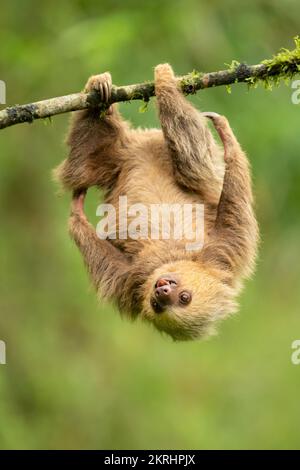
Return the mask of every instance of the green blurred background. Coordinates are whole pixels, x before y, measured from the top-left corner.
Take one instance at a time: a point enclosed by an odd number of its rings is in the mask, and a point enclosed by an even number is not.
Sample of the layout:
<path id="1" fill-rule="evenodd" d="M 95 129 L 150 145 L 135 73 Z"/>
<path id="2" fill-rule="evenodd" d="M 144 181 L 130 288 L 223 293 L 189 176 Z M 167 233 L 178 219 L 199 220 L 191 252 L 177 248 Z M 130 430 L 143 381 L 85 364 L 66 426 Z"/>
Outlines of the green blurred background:
<path id="1" fill-rule="evenodd" d="M 1 130 L 0 185 L 1 227 L 0 338 L 7 343 L 7 365 L 0 365 L 0 448 L 88 449 L 181 448 L 300 448 L 300 367 L 291 364 L 291 341 L 300 338 L 300 175 L 299 108 L 291 102 L 291 88 L 284 85 L 270 92 L 260 88 L 248 91 L 246 85 L 234 85 L 230 95 L 224 87 L 200 92 L 192 99 L 197 107 L 226 114 L 252 163 L 258 214 L 262 237 L 257 273 L 241 297 L 241 313 L 222 325 L 219 335 L 209 341 L 177 344 L 139 323 L 133 324 L 121 319 L 110 305 L 99 304 L 89 284 L 79 253 L 69 240 L 66 225 L 69 209 L 69 195 L 59 196 L 50 172 L 65 156 L 64 137 L 68 125 L 69 115 L 55 116 L 51 123 L 41 121 Z M 293 48 L 293 37 L 299 33 L 300 4 L 298 0 L 226 1 L 116 1 L 21 1 L 12 0 L 1 4 L 0 25 L 0 78 L 7 83 L 7 104 L 23 103 L 82 90 L 89 75 L 110 69 L 115 84 L 127 84 L 152 79 L 154 65 L 169 61 L 179 75 L 194 70 L 211 71 L 221 69 L 233 59 L 254 63 L 271 56 L 281 47 Z M 121 112 L 137 126 L 158 126 L 154 100 L 144 114 L 139 112 L 140 103 L 121 104 Z M 96 192 L 92 190 L 88 200 L 89 214 L 92 219 L 98 201 Z"/>

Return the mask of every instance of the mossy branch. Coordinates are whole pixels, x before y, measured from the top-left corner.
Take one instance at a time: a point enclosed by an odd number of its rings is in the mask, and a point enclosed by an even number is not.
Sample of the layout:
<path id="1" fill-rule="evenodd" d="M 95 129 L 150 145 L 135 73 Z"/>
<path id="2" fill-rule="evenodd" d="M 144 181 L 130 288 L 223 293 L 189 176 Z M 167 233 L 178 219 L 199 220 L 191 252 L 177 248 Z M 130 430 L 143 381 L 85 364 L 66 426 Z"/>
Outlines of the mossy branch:
<path id="1" fill-rule="evenodd" d="M 227 87 L 233 84 L 243 82 L 254 88 L 260 81 L 268 90 L 274 85 L 278 85 L 281 79 L 288 81 L 300 72 L 300 37 L 295 37 L 295 50 L 283 49 L 275 56 L 256 65 L 249 65 L 235 61 L 225 70 L 207 73 L 200 73 L 195 71 L 178 79 L 179 84 L 185 94 L 193 94 L 202 89 L 225 85 Z M 0 130 L 19 123 L 32 122 L 36 119 L 48 118 L 55 115 L 93 107 L 104 109 L 98 94 L 94 91 L 90 93 L 82 92 L 53 98 L 29 104 L 12 106 L 0 111 Z M 114 86 L 112 91 L 111 100 L 109 104 L 134 100 L 142 100 L 147 103 L 151 97 L 155 95 L 155 90 L 153 81 L 144 83 L 118 87 Z"/>

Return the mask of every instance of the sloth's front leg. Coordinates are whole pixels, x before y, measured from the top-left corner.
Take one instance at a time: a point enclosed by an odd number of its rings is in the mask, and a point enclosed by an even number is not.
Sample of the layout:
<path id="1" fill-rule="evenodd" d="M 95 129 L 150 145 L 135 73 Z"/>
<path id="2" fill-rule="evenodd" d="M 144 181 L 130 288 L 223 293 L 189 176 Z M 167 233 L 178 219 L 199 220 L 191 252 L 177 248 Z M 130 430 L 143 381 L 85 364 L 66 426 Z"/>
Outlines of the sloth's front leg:
<path id="1" fill-rule="evenodd" d="M 127 130 L 127 124 L 122 119 L 117 109 L 117 105 L 115 104 L 109 107 L 105 113 L 100 113 L 99 108 L 93 108 L 81 111 L 75 112 L 72 121 L 70 130 L 67 141 L 70 148 L 69 155 L 55 171 L 54 175 L 64 188 L 74 190 L 86 188 L 93 186 L 100 186 L 104 188 L 111 187 L 114 183 L 120 170 L 120 154 Z M 98 75 L 95 75 L 90 77 L 85 87 L 86 92 L 94 91 L 99 94 L 100 98 L 103 103 L 109 103 L 111 98 L 112 82 L 111 76 L 109 72 Z"/>
<path id="2" fill-rule="evenodd" d="M 212 156 L 213 153 L 217 151 L 217 146 L 207 125 L 205 117 L 196 109 L 192 105 L 184 96 L 181 90 L 179 89 L 177 80 L 170 65 L 168 64 L 162 64 L 155 67 L 155 91 L 157 99 L 161 124 L 162 129 L 172 157 L 175 175 L 178 181 L 189 189 L 193 190 L 202 194 L 208 200 L 218 198 L 220 191 L 221 179 L 216 170 Z"/>

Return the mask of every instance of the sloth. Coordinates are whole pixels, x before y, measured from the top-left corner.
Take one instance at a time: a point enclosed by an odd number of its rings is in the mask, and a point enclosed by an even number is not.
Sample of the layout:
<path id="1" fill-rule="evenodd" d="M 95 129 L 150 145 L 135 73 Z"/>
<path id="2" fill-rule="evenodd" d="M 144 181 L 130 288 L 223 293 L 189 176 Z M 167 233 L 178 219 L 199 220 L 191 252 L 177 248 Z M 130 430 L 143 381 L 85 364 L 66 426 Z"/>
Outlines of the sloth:
<path id="1" fill-rule="evenodd" d="M 92 283 L 101 297 L 114 301 L 121 313 L 132 319 L 141 318 L 176 340 L 190 340 L 206 337 L 214 333 L 219 322 L 237 310 L 237 297 L 245 280 L 254 270 L 258 239 L 258 228 L 254 212 L 250 170 L 248 161 L 225 117 L 213 112 L 201 113 L 186 99 L 169 64 L 162 64 L 155 67 L 155 90 L 161 129 L 134 129 L 120 116 L 116 104 L 110 105 L 112 78 L 108 72 L 90 77 L 84 89 L 88 92 L 95 90 L 107 107 L 105 114 L 95 107 L 74 113 L 67 141 L 70 150 L 68 157 L 55 169 L 55 176 L 64 189 L 71 190 L 73 195 L 68 231 L 81 253 Z M 187 239 L 138 237 L 124 237 L 116 220 L 116 238 L 100 239 L 84 212 L 84 201 L 87 190 L 92 185 L 102 189 L 105 203 L 112 204 L 118 213 L 118 201 L 121 196 L 126 196 L 129 204 L 202 204 L 204 208 L 203 241 L 201 249 L 187 250 Z M 219 138 L 217 142 L 207 123 L 212 122 Z"/>

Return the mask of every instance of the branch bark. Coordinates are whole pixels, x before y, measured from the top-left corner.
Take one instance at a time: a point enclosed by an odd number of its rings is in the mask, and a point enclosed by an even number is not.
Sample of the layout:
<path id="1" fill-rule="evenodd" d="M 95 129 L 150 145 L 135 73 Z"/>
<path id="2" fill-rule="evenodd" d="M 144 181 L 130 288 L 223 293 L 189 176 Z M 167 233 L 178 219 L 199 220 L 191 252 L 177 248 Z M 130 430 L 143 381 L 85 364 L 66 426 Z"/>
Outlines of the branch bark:
<path id="1" fill-rule="evenodd" d="M 195 72 L 178 78 L 178 82 L 185 94 L 192 94 L 199 90 L 207 88 L 244 82 L 249 85 L 254 84 L 258 81 L 264 81 L 268 83 L 271 81 L 277 82 L 280 78 L 290 78 L 300 72 L 300 52 L 299 43 L 296 42 L 296 49 L 292 51 L 284 50 L 276 56 L 257 65 L 236 64 L 225 70 L 203 74 Z M 26 122 L 32 122 L 37 119 L 48 118 L 55 115 L 88 108 L 91 107 L 100 107 L 100 109 L 104 109 L 98 94 L 94 91 L 88 94 L 83 92 L 49 99 L 29 104 L 12 106 L 0 111 L 0 129 Z M 155 95 L 154 82 L 146 82 L 144 83 L 117 87 L 113 87 L 110 104 L 120 102 L 135 100 L 142 100 L 147 103 L 151 97 Z"/>

